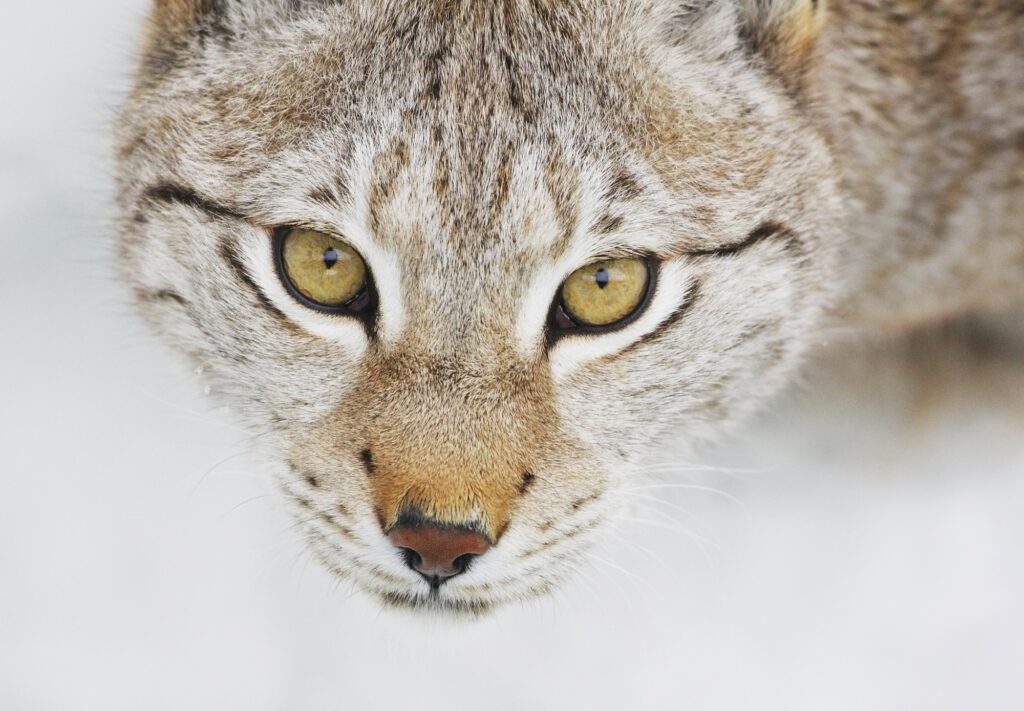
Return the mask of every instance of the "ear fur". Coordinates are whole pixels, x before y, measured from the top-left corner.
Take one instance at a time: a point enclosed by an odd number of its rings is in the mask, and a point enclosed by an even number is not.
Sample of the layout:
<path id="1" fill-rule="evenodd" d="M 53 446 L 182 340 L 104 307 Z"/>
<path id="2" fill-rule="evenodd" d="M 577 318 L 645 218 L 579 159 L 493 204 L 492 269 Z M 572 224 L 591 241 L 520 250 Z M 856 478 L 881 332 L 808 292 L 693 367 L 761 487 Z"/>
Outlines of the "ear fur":
<path id="1" fill-rule="evenodd" d="M 158 37 L 164 38 L 181 36 L 205 23 L 218 24 L 225 12 L 225 0 L 155 0 L 152 16 L 153 33 Z"/>
<path id="2" fill-rule="evenodd" d="M 826 0 L 740 0 L 741 31 L 744 39 L 752 49 L 764 57 L 769 66 L 778 74 L 790 89 L 800 91 L 805 87 L 808 76 L 813 67 L 818 37 L 823 26 L 826 12 Z"/>

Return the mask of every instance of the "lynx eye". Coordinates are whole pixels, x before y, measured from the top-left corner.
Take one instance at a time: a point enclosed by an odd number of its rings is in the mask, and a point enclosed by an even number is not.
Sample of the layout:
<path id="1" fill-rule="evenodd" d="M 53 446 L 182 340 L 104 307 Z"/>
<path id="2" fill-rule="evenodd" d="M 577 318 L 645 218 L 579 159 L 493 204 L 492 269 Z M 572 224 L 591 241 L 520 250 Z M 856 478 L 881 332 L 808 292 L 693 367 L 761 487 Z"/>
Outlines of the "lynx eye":
<path id="1" fill-rule="evenodd" d="M 651 271 L 647 260 L 642 258 L 624 258 L 599 261 L 580 268 L 568 277 L 561 287 L 560 303 L 555 315 L 556 325 L 563 328 L 577 326 L 600 328 L 610 327 L 627 320 L 641 309 L 648 295 L 651 279 Z M 565 322 L 566 317 L 570 323 Z"/>
<path id="2" fill-rule="evenodd" d="M 368 270 L 362 257 L 348 244 L 328 234 L 303 228 L 290 228 L 278 236 L 278 261 L 283 280 L 294 294 L 309 305 L 326 310 L 361 311 L 369 305 L 368 290 Z"/>

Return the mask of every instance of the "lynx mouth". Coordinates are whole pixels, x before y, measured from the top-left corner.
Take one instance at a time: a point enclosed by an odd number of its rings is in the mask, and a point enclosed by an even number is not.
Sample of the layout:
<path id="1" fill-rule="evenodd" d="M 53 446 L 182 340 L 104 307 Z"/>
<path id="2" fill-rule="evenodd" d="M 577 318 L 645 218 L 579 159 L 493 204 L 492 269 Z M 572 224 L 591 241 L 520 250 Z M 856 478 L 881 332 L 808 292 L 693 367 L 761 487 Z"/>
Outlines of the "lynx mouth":
<path id="1" fill-rule="evenodd" d="M 406 581 L 378 568 L 364 565 L 356 557 L 349 555 L 339 556 L 338 551 L 331 541 L 320 532 L 310 530 L 311 536 L 307 545 L 312 554 L 329 572 L 382 603 L 384 608 L 446 617 L 472 619 L 481 617 L 504 605 L 515 596 L 507 595 L 485 596 L 455 589 L 448 585 L 434 586 L 425 581 Z"/>
<path id="2" fill-rule="evenodd" d="M 376 597 L 383 602 L 386 607 L 398 610 L 412 611 L 418 613 L 431 613 L 445 616 L 469 618 L 477 618 L 494 611 L 500 603 L 476 599 L 447 596 L 442 596 L 438 589 L 432 589 L 427 595 L 396 591 L 388 592 L 375 592 Z"/>

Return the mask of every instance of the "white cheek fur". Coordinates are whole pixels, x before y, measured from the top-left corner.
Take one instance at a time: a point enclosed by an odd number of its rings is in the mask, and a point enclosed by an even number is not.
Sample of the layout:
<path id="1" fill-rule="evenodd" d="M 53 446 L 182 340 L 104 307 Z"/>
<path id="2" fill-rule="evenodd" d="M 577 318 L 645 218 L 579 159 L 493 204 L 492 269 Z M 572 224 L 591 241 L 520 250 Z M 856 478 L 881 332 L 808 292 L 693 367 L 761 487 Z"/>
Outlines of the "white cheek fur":
<path id="1" fill-rule="evenodd" d="M 563 279 L 565 270 L 558 265 L 553 265 L 545 268 L 535 276 L 530 287 L 525 293 L 516 327 L 516 344 L 521 355 L 527 358 L 541 347 L 543 337 L 551 303 Z"/>

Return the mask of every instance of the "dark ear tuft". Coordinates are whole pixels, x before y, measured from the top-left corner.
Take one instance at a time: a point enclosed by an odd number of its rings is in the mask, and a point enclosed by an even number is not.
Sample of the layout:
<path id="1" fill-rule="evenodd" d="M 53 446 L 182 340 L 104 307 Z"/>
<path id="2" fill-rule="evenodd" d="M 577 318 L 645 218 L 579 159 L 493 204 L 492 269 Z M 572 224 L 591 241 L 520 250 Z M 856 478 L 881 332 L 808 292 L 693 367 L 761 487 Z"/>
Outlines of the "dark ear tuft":
<path id="1" fill-rule="evenodd" d="M 808 76 L 813 68 L 818 37 L 824 22 L 826 0 L 741 0 L 741 17 L 743 38 L 753 50 L 763 56 L 769 65 L 782 79 L 790 89 L 799 92 L 805 88 Z"/>

